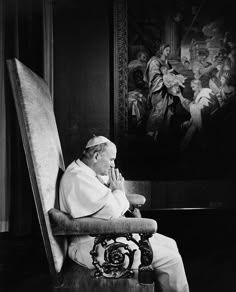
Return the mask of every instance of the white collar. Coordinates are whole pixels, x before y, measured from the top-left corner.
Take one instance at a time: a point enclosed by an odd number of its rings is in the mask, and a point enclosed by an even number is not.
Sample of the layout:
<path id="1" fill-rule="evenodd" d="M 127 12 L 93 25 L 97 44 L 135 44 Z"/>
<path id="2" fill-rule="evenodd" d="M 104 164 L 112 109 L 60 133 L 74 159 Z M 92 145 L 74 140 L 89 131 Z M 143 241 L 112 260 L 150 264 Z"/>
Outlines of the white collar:
<path id="1" fill-rule="evenodd" d="M 72 169 L 75 168 L 79 169 L 77 168 L 81 168 L 86 172 L 91 175 L 96 177 L 97 175 L 93 169 L 92 169 L 79 159 L 76 160 L 69 165 L 71 166 L 68 166 Z"/>

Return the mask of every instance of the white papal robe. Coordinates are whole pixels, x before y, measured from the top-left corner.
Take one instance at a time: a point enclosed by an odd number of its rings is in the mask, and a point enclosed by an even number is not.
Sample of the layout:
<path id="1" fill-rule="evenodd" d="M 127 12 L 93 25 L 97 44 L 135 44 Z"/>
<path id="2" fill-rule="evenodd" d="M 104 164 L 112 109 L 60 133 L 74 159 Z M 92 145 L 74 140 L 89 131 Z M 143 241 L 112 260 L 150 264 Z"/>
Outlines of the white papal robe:
<path id="1" fill-rule="evenodd" d="M 77 160 L 69 165 L 62 177 L 59 190 L 60 198 L 60 206 L 61 210 L 70 214 L 75 218 L 87 216 L 108 220 L 121 217 L 129 208 L 129 203 L 124 192 L 120 190 L 116 190 L 112 191 L 99 180 L 95 172 L 81 161 Z M 188 292 L 189 290 L 182 260 L 177 247 L 176 242 L 172 239 L 157 233 L 149 240 L 153 250 L 153 267 L 155 271 L 157 280 L 162 288 L 166 292 L 174 291 L 183 292 Z M 74 261 L 90 269 L 94 268 L 90 252 L 93 248 L 94 238 L 87 235 L 82 236 L 75 236 L 71 238 L 68 250 L 69 257 Z M 132 268 L 137 269 L 140 263 L 140 253 L 138 250 L 135 254 L 133 266 Z M 129 241 L 128 243 L 132 248 L 137 249 L 137 247 L 134 243 Z M 99 262 L 103 260 L 103 253 L 98 258 Z M 134 234 L 135 238 L 138 239 L 140 235 Z M 122 242 L 127 242 L 124 238 Z"/>

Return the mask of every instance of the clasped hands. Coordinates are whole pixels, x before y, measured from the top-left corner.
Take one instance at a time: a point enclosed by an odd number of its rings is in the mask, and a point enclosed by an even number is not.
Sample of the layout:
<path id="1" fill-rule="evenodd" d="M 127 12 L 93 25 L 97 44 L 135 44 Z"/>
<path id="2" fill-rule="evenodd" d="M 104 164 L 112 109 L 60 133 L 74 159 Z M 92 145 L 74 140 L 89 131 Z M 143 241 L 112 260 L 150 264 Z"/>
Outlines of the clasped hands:
<path id="1" fill-rule="evenodd" d="M 121 174 L 117 168 L 110 168 L 108 173 L 110 185 L 109 186 L 112 191 L 117 190 L 125 191 L 124 184 L 124 178 Z"/>

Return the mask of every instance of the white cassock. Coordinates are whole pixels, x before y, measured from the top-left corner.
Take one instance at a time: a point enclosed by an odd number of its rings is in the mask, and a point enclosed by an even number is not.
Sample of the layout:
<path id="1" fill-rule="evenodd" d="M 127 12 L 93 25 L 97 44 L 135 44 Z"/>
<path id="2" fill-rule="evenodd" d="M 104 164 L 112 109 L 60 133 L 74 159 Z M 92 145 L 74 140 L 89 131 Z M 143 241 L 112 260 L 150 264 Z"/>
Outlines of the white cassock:
<path id="1" fill-rule="evenodd" d="M 108 220 L 121 217 L 129 208 L 129 202 L 126 197 L 125 192 L 118 190 L 112 191 L 99 180 L 95 172 L 81 161 L 79 160 L 70 164 L 63 175 L 60 185 L 59 196 L 60 194 L 60 206 L 61 210 L 70 214 L 75 218 L 88 216 Z M 150 240 L 153 251 L 153 267 L 160 285 L 165 292 L 173 291 L 184 292 L 189 292 L 188 285 L 184 269 L 183 263 L 176 244 L 174 240 L 165 236 L 155 233 Z M 83 266 L 93 269 L 92 259 L 90 252 L 93 248 L 94 238 L 87 235 L 75 236 L 71 238 L 68 250 L 69 257 L 74 261 Z M 132 268 L 137 269 L 140 263 L 140 251 L 135 252 L 134 262 Z M 137 247 L 133 242 L 127 241 L 132 248 L 137 249 Z M 102 262 L 103 258 L 102 255 L 97 259 Z M 139 235 L 134 234 L 134 237 L 139 240 Z M 127 242 L 124 238 L 123 242 Z"/>

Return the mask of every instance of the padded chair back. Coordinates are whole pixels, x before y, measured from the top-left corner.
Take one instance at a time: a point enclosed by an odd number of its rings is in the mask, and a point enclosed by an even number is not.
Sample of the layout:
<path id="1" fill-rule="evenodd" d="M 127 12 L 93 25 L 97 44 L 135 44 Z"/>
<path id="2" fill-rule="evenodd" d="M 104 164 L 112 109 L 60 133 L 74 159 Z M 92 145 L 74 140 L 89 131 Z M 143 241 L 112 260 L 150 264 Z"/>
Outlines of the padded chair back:
<path id="1" fill-rule="evenodd" d="M 58 180 L 61 171 L 65 170 L 61 147 L 57 128 L 54 114 L 52 101 L 48 87 L 44 80 L 38 76 L 17 59 L 7 61 L 16 109 L 28 168 L 36 208 L 50 269 L 51 274 L 57 274 L 61 269 L 65 258 L 67 247 L 66 239 L 60 236 L 60 239 L 53 237 L 48 215 L 48 210 L 58 207 L 56 202 L 58 187 Z"/>

